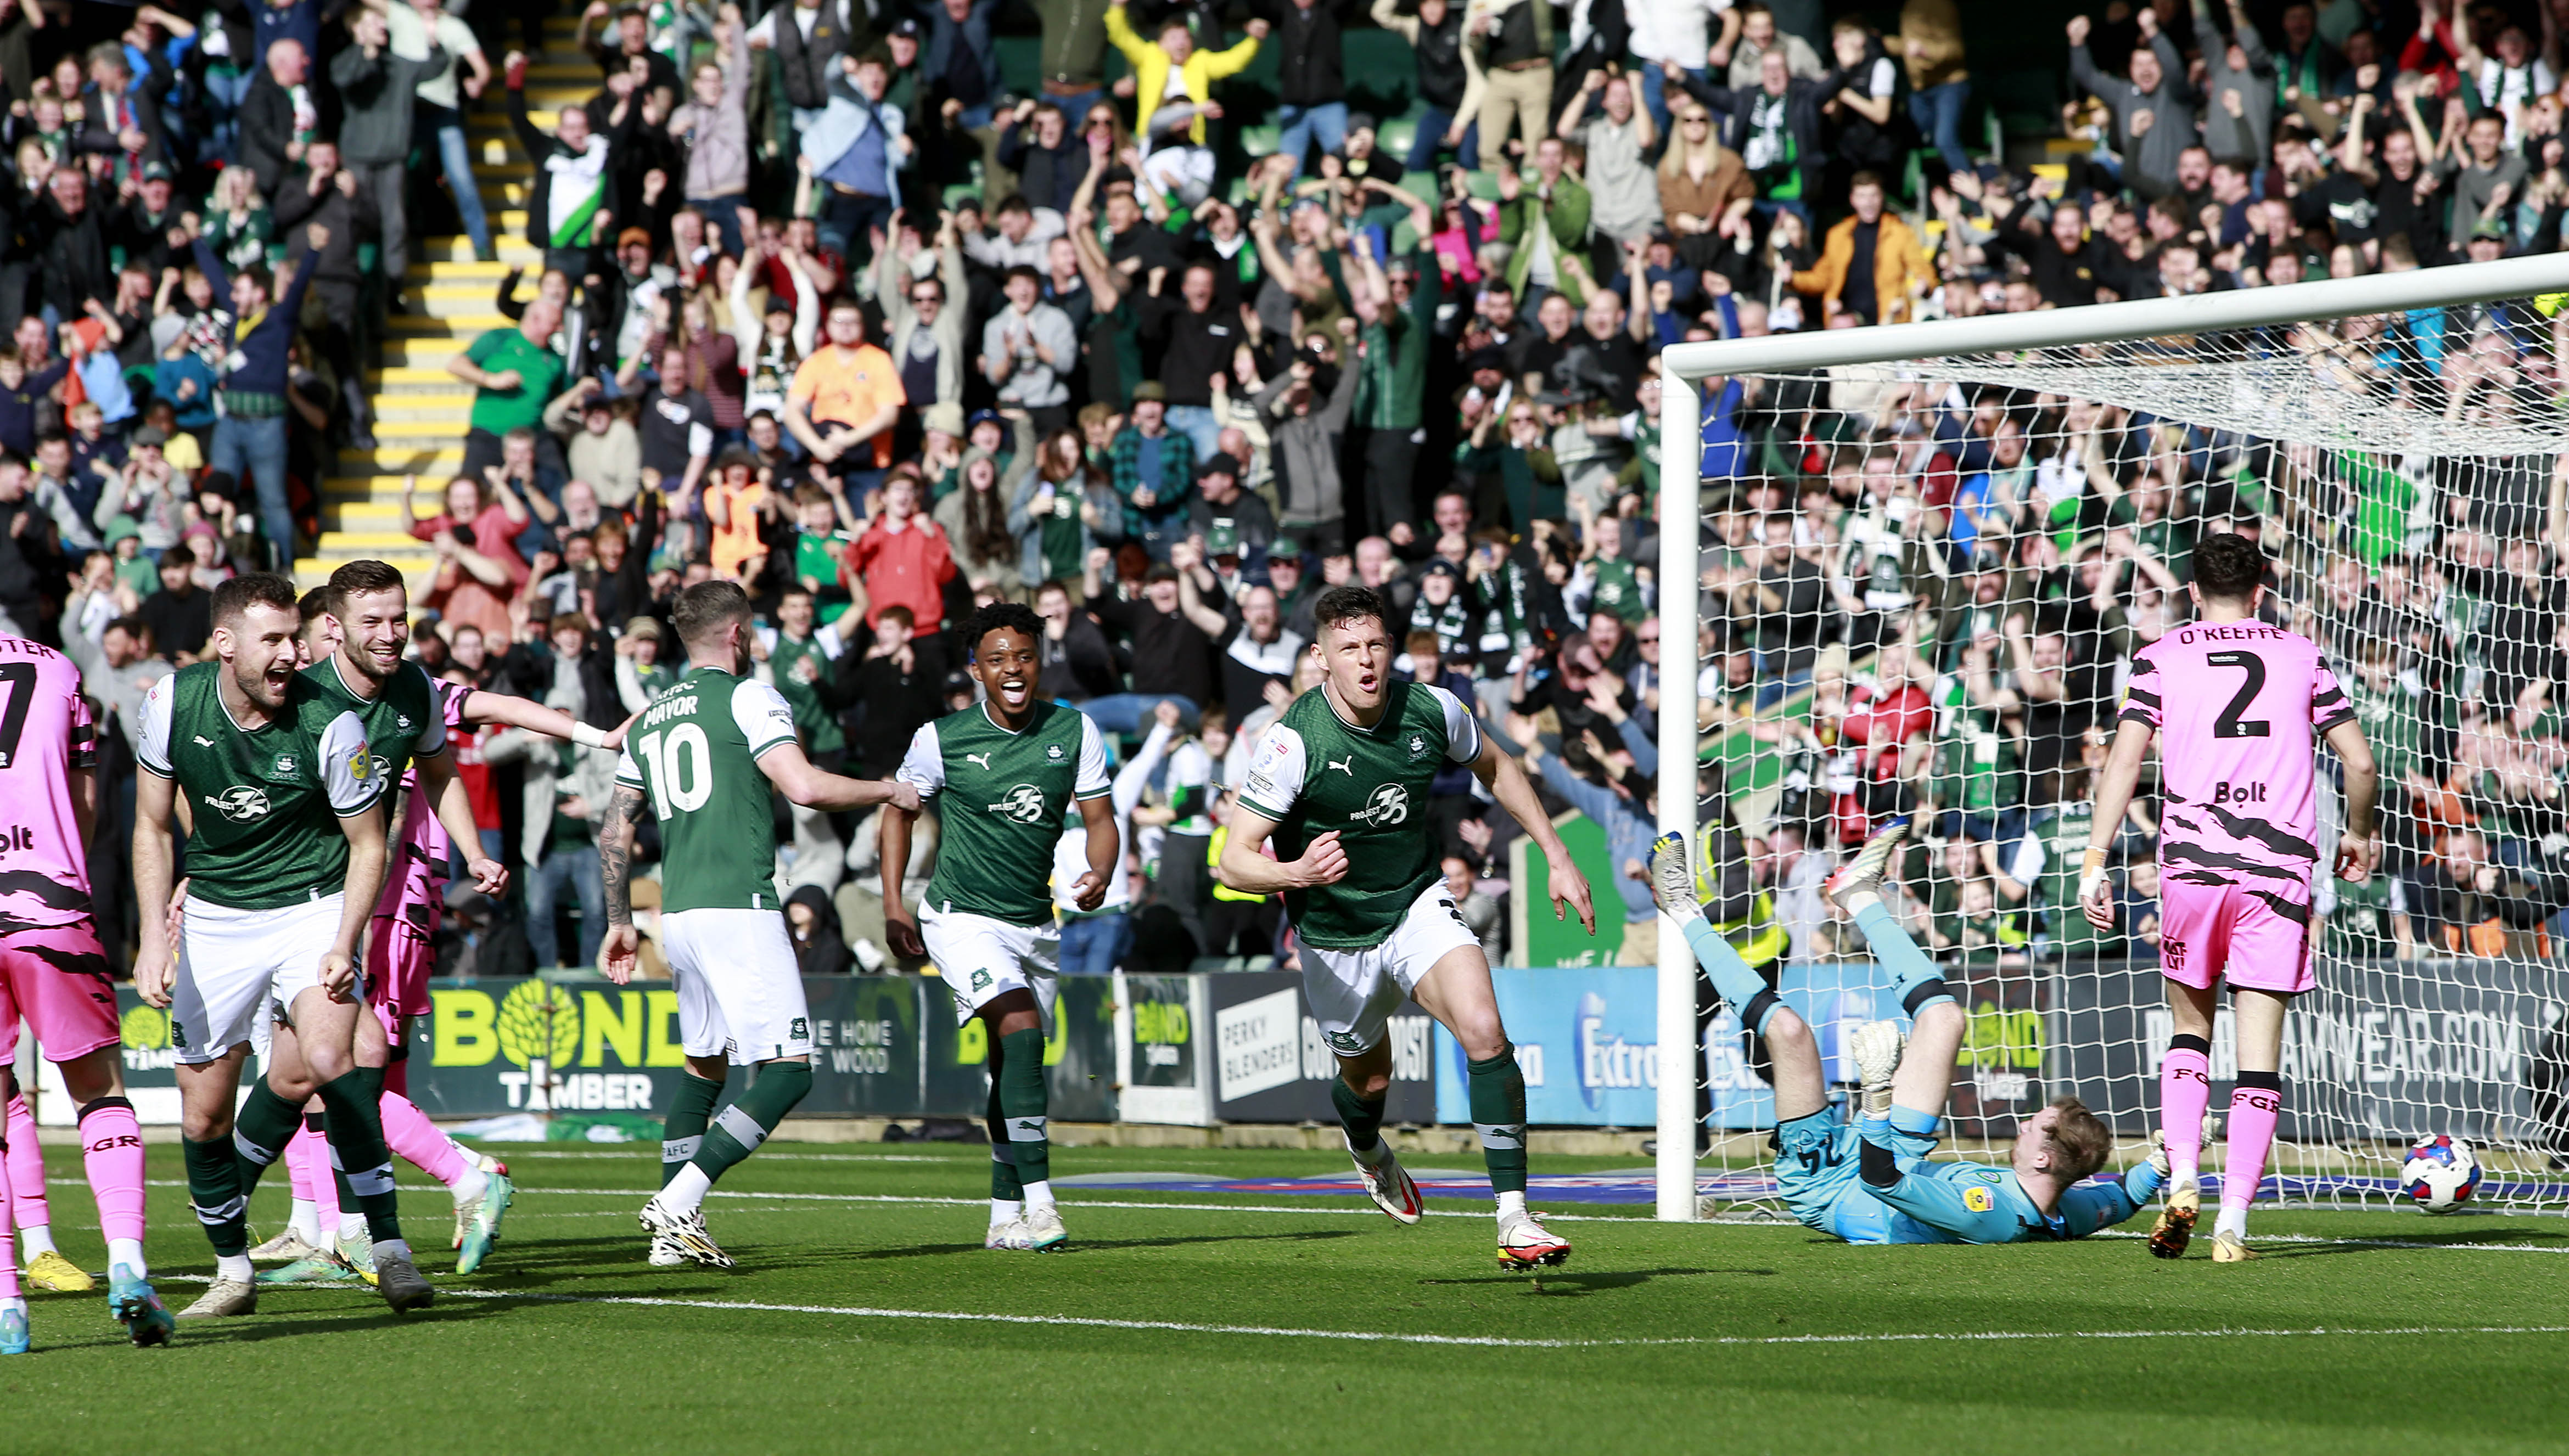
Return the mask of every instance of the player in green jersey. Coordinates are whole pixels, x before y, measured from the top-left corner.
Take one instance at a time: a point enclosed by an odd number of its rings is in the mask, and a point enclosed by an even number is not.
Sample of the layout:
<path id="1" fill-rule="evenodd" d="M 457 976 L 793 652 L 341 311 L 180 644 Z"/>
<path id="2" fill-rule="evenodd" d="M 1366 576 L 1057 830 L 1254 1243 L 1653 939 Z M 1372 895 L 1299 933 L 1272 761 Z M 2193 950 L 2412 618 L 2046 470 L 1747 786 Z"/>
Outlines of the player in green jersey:
<path id="1" fill-rule="evenodd" d="M 1056 995 L 1060 938 L 1050 887 L 1058 842 L 1074 805 L 1085 831 L 1086 866 L 1068 897 L 1082 910 L 1098 910 L 1120 868 L 1120 843 L 1100 732 L 1086 714 L 1039 698 L 1041 620 L 1026 605 L 1003 601 L 978 609 L 964 624 L 968 673 L 984 690 L 983 702 L 920 727 L 897 776 L 939 804 L 938 860 L 915 921 L 902 888 L 915 810 L 887 815 L 881 833 L 888 939 L 899 954 L 930 957 L 954 998 L 959 1021 L 978 1016 L 987 1028 L 989 1091 L 986 1109 L 993 1158 L 988 1248 L 1049 1252 L 1065 1247 L 1066 1235 L 1048 1178 L 1048 1092 L 1043 1073 L 1044 1042 Z"/>
<path id="2" fill-rule="evenodd" d="M 344 562 L 300 603 L 303 672 L 325 698 L 358 715 L 388 795 L 389 866 L 362 961 L 370 1015 L 358 1020 L 356 1050 L 359 1071 L 376 1092 L 390 1150 L 445 1183 L 457 1206 L 457 1273 L 474 1274 L 495 1243 L 515 1192 L 504 1165 L 456 1145 L 408 1099 L 398 1063 L 410 1019 L 425 1010 L 430 938 L 445 874 L 447 837 L 467 851 L 467 870 L 481 894 L 498 895 L 507 888 L 507 869 L 482 853 L 470 799 L 446 749 L 448 723 L 519 722 L 610 752 L 615 739 L 552 708 L 435 681 L 407 655 L 410 639 L 406 583 L 398 569 L 378 559 Z M 336 1250 L 321 1248 L 314 1204 L 298 1199 L 287 1232 L 250 1252 L 253 1261 L 283 1261 L 287 1267 L 258 1275 L 259 1284 L 341 1283 L 372 1276 L 369 1230 L 344 1194 Z M 254 1129 L 283 1125 L 264 1088 L 254 1088 L 240 1124 Z M 291 1141 L 282 1154 L 295 1164 L 295 1177 L 320 1176 L 317 1159 Z M 263 1166 L 280 1152 L 251 1141 L 240 1146 Z M 325 1110 L 313 1103 L 305 1107 L 306 1125 L 323 1127 Z"/>
<path id="3" fill-rule="evenodd" d="M 1468 1060 L 1470 1106 L 1497 1203 L 1499 1258 L 1512 1268 L 1561 1264 L 1571 1248 L 1524 1208 L 1526 1087 L 1498 1008 L 1486 957 L 1445 889 L 1426 805 L 1429 784 L 1446 762 L 1466 764 L 1546 855 L 1557 917 L 1570 906 L 1592 935 L 1596 923 L 1589 889 L 1519 766 L 1483 736 L 1468 707 L 1440 687 L 1391 679 L 1393 648 L 1380 600 L 1366 588 L 1328 589 L 1314 604 L 1322 684 L 1292 701 L 1260 741 L 1229 825 L 1220 867 L 1222 880 L 1236 891 L 1284 894 L 1286 911 L 1300 938 L 1305 995 L 1342 1070 L 1331 1089 L 1354 1163 L 1373 1201 L 1400 1224 L 1416 1223 L 1421 1203 L 1416 1186 L 1379 1135 L 1392 1065 L 1385 1029 L 1390 1012 L 1409 996 L 1454 1035 Z M 1260 853 L 1272 836 L 1275 857 Z"/>
<path id="4" fill-rule="evenodd" d="M 316 1092 L 330 1112 L 329 1144 L 368 1220 L 379 1289 L 396 1311 L 424 1306 L 434 1296 L 400 1235 L 393 1182 L 377 1106 L 354 1062 L 356 1022 L 363 1013 L 356 955 L 387 867 L 382 783 L 358 716 L 326 700 L 294 669 L 298 615 L 290 581 L 259 572 L 221 583 L 211 601 L 213 661 L 184 668 L 147 693 L 137 756 L 143 767 L 133 854 L 141 932 L 135 982 L 146 1001 L 172 1010 L 190 1198 L 218 1258 L 215 1280 L 182 1318 L 250 1313 L 256 1308 L 243 1212 L 265 1160 L 235 1149 L 235 1096 L 243 1059 L 268 1016 L 295 1030 L 267 1059 L 265 1107 L 282 1107 L 281 1127 L 238 1127 L 240 1147 L 281 1148 L 299 1123 L 299 1105 Z M 176 954 L 167 928 L 175 867 L 173 820 L 179 795 L 192 807 L 188 894 Z"/>
<path id="5" fill-rule="evenodd" d="M 734 1263 L 709 1237 L 701 1205 L 714 1180 L 755 1151 L 811 1089 L 813 1034 L 798 964 L 774 877 L 776 851 L 770 786 L 803 808 L 838 811 L 883 804 L 915 808 L 918 798 L 906 784 L 848 779 L 812 766 L 796 736 L 791 707 L 774 687 L 751 676 L 752 619 L 749 598 L 736 582 L 711 579 L 688 587 L 677 596 L 673 624 L 691 663 L 688 673 L 655 697 L 629 726 L 612 796 L 595 830 L 609 921 L 601 947 L 604 972 L 619 985 L 634 973 L 638 944 L 629 892 L 630 830 L 648 809 L 660 825 L 663 892 L 659 934 L 671 964 L 686 1071 L 664 1122 L 663 1189 L 640 1210 L 655 1266 L 690 1262 L 728 1270 Z M 714 1112 L 732 1064 L 755 1067 L 751 1083 L 730 1107 Z"/>

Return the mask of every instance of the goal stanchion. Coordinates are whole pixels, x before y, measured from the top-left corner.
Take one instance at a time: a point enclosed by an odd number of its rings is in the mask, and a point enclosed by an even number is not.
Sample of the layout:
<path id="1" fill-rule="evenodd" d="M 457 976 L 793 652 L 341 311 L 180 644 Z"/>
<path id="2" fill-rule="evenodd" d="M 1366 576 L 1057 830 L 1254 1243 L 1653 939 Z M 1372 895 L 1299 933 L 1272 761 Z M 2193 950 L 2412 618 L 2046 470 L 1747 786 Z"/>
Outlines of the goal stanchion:
<path id="1" fill-rule="evenodd" d="M 2204 528 L 2255 533 L 2276 567 L 2265 618 L 2317 640 L 2380 746 L 2390 867 L 2363 886 L 2315 886 L 2310 935 L 2320 986 L 2296 1005 L 2285 1043 L 2286 1122 L 2267 1195 L 2344 1204 L 2392 1195 L 2408 1141 L 2445 1133 L 2497 1151 L 2479 1199 L 2532 1205 L 2569 1195 L 2547 1181 L 2550 1154 L 2569 1151 L 2569 1044 L 2547 916 L 2569 905 L 2569 758 L 2555 720 L 2569 696 L 2569 592 L 2558 575 L 2569 514 L 2551 465 L 2569 443 L 2563 358 L 2569 255 L 2555 254 L 2173 299 L 1670 346 L 1662 353 L 1662 419 L 1702 419 L 1719 449 L 1663 451 L 1659 495 L 1660 541 L 1660 746 L 1709 742 L 1685 682 L 1709 682 L 1728 751 L 1711 804 L 1756 838 L 1799 833 L 1814 851 L 1850 845 L 1887 814 L 1910 814 L 1919 836 L 1890 897 L 1917 939 L 1940 955 L 1972 1018 L 1948 1130 L 1959 1141 L 2002 1140 L 2053 1095 L 2078 1094 L 2126 1141 L 2116 1167 L 2149 1141 L 2168 1026 L 2156 959 L 2153 774 L 2116 842 L 2117 931 L 2099 936 L 2071 907 L 2091 763 L 2110 734 L 2132 651 L 2187 619 L 2185 550 Z M 1730 1018 L 1699 1036 L 1695 964 L 1682 936 L 1659 936 L 1656 1217 L 1698 1217 L 1699 1096 L 1708 1096 L 1724 1173 L 1764 1172 L 1753 1097 Z M 1897 1008 L 1859 993 L 1862 942 L 1846 924 L 1796 921 L 1786 982 L 1829 1053 L 1840 1025 Z M 1661 772 L 1657 826 L 1700 846 L 1695 780 Z M 2336 843 L 2335 761 L 2322 750 L 2318 848 Z M 2212 1055 L 2216 1083 L 2231 1072 L 2225 1012 Z M 1758 1180 L 1732 1177 L 1720 1197 L 1753 1199 Z"/>

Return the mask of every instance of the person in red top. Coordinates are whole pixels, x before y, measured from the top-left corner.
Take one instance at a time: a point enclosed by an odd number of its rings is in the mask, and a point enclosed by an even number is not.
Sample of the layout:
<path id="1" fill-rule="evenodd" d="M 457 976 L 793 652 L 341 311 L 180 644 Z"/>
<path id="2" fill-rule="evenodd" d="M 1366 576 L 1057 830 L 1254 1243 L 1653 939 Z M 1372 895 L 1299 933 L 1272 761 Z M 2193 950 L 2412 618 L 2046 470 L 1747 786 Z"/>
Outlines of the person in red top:
<path id="1" fill-rule="evenodd" d="M 871 628 L 886 608 L 898 604 L 908 608 L 923 629 L 944 619 L 942 586 L 957 575 L 949 545 L 939 526 L 918 511 L 919 486 L 907 467 L 895 471 L 882 488 L 882 507 L 842 558 L 841 579 L 861 586 L 868 603 L 865 621 Z"/>
<path id="2" fill-rule="evenodd" d="M 471 477 L 457 477 L 446 489 L 446 512 L 421 521 L 412 514 L 417 477 L 406 478 L 401 515 L 406 532 L 436 547 L 440 563 L 433 587 L 420 601 L 423 608 L 437 611 L 447 622 L 478 627 L 487 638 L 509 639 L 509 602 L 528 577 L 530 568 L 517 551 L 513 539 L 528 524 L 525 508 L 512 493 L 500 492 L 496 501 Z"/>
<path id="3" fill-rule="evenodd" d="M 1891 802 L 1902 779 L 1903 748 L 1932 729 L 1934 713 L 1927 684 L 1933 677 L 1925 673 L 1910 642 L 1895 640 L 1884 645 L 1876 661 L 1874 682 L 1857 686 L 1848 694 L 1846 710 L 1837 730 L 1840 750 L 1853 758 L 1853 787 L 1836 795 L 1833 808 L 1841 843 L 1862 843 L 1878 820 L 1899 810 Z"/>
<path id="4" fill-rule="evenodd" d="M 449 732 L 456 777 L 466 787 L 484 855 L 499 859 L 503 843 L 502 808 L 492 770 L 484 755 L 488 741 L 504 728 L 502 724 L 487 722 L 463 724 Z M 478 687 L 474 672 L 458 665 L 444 674 L 445 680 L 462 688 Z"/>

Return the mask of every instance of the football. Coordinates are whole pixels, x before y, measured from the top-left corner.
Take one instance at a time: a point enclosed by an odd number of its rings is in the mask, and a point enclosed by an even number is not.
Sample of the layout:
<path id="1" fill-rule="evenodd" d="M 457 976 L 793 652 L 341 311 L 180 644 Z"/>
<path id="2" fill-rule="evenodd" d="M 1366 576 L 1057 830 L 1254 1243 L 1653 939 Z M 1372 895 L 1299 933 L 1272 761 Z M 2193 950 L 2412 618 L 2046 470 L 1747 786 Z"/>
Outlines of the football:
<path id="1" fill-rule="evenodd" d="M 2480 1180 L 2480 1170 L 2470 1146 L 2458 1138 L 2438 1134 L 2413 1146 L 2399 1176 L 2401 1192 L 2423 1212 L 2438 1214 L 2457 1211 L 2469 1202 Z"/>

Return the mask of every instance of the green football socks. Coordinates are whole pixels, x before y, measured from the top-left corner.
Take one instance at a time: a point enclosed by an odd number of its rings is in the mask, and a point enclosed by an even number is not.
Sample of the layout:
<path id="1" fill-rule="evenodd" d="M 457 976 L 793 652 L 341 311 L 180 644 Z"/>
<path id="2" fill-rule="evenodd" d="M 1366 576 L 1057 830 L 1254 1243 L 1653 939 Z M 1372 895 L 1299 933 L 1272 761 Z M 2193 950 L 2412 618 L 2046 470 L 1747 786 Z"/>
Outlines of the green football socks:
<path id="1" fill-rule="evenodd" d="M 1511 1044 L 1493 1058 L 1468 1062 L 1469 1112 L 1484 1153 L 1485 1162 L 1494 1195 L 1524 1194 L 1527 1178 L 1526 1128 L 1527 1108 L 1526 1085 Z"/>
<path id="2" fill-rule="evenodd" d="M 690 1072 L 682 1072 L 664 1121 L 661 1184 L 664 1188 L 696 1157 L 725 1083 L 705 1079 Z"/>
<path id="3" fill-rule="evenodd" d="M 998 1073 L 1005 1053 L 995 1045 L 991 1050 L 991 1066 L 985 1113 L 985 1127 L 989 1141 L 992 1161 L 990 1187 L 994 1223 L 1014 1215 L 1022 1198 L 1022 1183 L 1012 1153 L 1003 1106 L 1002 1080 Z"/>
<path id="4" fill-rule="evenodd" d="M 1038 1027 L 993 1038 L 993 1076 L 1017 1181 L 1032 1202 L 1049 1203 L 1048 1091 L 1044 1071 L 1045 1034 Z"/>
<path id="5" fill-rule="evenodd" d="M 1370 1101 L 1366 1100 L 1340 1076 L 1331 1079 L 1330 1086 L 1332 1103 L 1340 1119 L 1350 1153 L 1370 1164 L 1377 1161 L 1382 1148 L 1380 1132 L 1387 1105 L 1387 1088 L 1384 1096 Z"/>
<path id="6" fill-rule="evenodd" d="M 282 1155 L 287 1145 L 302 1127 L 301 1109 L 276 1094 L 263 1077 L 255 1082 L 236 1113 L 232 1144 L 239 1165 L 237 1175 L 239 1192 L 244 1199 L 253 1194 L 266 1169 Z"/>
<path id="7" fill-rule="evenodd" d="M 362 1069 L 349 1072 L 317 1089 L 327 1114 L 325 1132 L 334 1167 L 346 1175 L 343 1187 L 351 1192 L 375 1245 L 401 1242 L 390 1152 L 383 1136 L 379 1103 L 380 1071 L 371 1082 Z"/>
<path id="8" fill-rule="evenodd" d="M 191 1206 L 217 1257 L 238 1258 L 245 1256 L 248 1245 L 245 1219 L 246 1199 L 240 1187 L 239 1160 L 231 1140 L 219 1139 L 206 1141 L 184 1140 L 184 1157 Z"/>
<path id="9" fill-rule="evenodd" d="M 712 1119 L 691 1162 L 709 1185 L 730 1168 L 750 1156 L 797 1105 L 808 1096 L 814 1080 L 809 1062 L 778 1060 L 759 1064 L 747 1091 Z"/>

